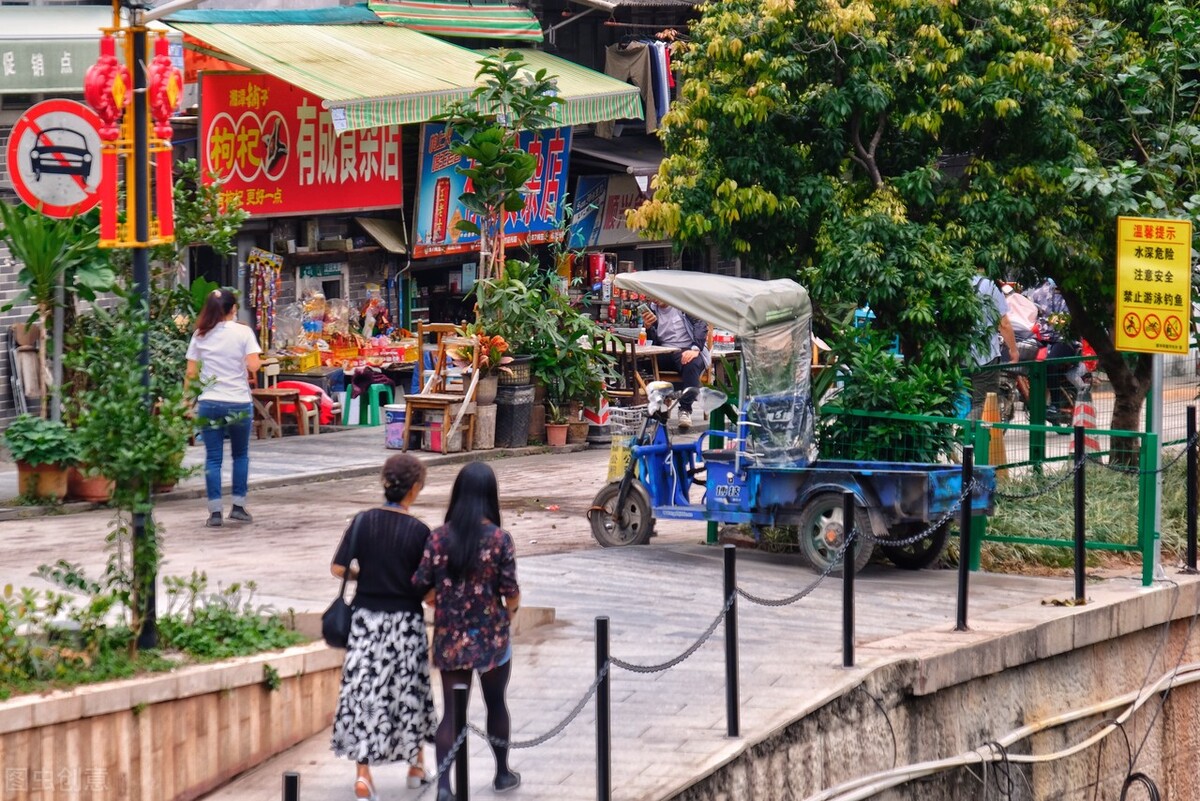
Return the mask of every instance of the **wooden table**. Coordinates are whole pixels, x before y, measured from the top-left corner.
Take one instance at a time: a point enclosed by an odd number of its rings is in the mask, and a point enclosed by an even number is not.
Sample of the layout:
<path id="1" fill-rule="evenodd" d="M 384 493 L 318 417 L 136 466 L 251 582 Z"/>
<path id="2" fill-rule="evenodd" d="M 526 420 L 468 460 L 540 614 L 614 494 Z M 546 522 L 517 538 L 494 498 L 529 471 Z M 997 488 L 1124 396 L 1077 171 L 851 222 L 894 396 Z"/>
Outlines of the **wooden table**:
<path id="1" fill-rule="evenodd" d="M 251 390 L 254 418 L 254 424 L 258 438 L 282 437 L 282 404 L 291 403 L 296 409 L 301 434 L 307 433 L 306 421 L 300 406 L 301 391 L 293 389 L 264 388 Z"/>

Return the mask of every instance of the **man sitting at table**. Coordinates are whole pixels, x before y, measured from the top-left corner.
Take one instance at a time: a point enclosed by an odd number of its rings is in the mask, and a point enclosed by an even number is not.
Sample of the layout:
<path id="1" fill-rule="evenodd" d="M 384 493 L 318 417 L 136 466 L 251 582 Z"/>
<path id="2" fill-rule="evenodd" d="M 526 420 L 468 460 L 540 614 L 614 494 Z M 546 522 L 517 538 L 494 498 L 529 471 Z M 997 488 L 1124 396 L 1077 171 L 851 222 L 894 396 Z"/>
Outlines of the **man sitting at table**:
<path id="1" fill-rule="evenodd" d="M 657 356 L 659 369 L 677 372 L 681 375 L 683 388 L 694 387 L 699 389 L 701 376 L 710 363 L 711 355 L 706 347 L 708 326 L 706 322 L 694 318 L 660 301 L 642 314 L 648 341 L 658 345 L 680 348 L 678 352 Z M 690 399 L 681 399 L 679 406 L 678 424 L 681 431 L 691 428 L 691 417 L 692 403 Z"/>

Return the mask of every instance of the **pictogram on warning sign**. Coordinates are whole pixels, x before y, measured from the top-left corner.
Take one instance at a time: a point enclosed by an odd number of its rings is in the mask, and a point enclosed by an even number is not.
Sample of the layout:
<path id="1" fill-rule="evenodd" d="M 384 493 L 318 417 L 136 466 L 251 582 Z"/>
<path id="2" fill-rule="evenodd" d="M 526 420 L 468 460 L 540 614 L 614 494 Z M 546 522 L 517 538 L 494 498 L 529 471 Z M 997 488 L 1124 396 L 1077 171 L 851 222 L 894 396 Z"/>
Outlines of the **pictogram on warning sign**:
<path id="1" fill-rule="evenodd" d="M 1180 338 L 1184 330 L 1184 325 L 1179 316 L 1172 315 L 1167 317 L 1164 323 L 1164 334 L 1167 340 L 1174 342 Z"/>
<path id="2" fill-rule="evenodd" d="M 76 101 L 53 99 L 36 104 L 25 112 L 14 125 L 8 142 L 7 161 L 14 190 L 23 202 L 50 217 L 70 218 L 89 210 L 99 204 L 101 183 L 104 179 L 100 155 L 99 118 L 90 108 Z"/>
<path id="3" fill-rule="evenodd" d="M 1153 340 L 1157 339 L 1161 333 L 1161 322 L 1158 316 L 1154 314 L 1147 314 L 1143 321 L 1143 332 L 1146 338 Z"/>
<path id="4" fill-rule="evenodd" d="M 1141 319 L 1136 313 L 1130 312 L 1125 315 L 1123 321 L 1123 329 L 1126 335 L 1130 337 L 1137 337 L 1141 332 Z"/>

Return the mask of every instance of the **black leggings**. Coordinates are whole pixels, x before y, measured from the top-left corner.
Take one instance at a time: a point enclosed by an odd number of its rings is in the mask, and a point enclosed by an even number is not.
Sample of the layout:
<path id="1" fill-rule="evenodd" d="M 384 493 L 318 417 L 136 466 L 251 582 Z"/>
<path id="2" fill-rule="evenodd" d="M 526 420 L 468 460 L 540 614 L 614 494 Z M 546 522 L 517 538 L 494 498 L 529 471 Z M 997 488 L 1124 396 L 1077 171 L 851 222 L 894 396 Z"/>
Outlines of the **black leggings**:
<path id="1" fill-rule="evenodd" d="M 455 711 L 453 692 L 454 685 L 465 684 L 468 688 L 468 699 L 474 671 L 470 670 L 440 670 L 440 674 L 443 696 L 443 715 L 436 733 L 437 768 L 445 770 L 439 778 L 439 788 L 450 789 L 450 767 L 442 765 L 453 746 L 457 735 L 454 725 Z M 506 689 L 510 677 L 512 660 L 510 659 L 503 664 L 489 671 L 480 673 L 480 683 L 487 712 L 487 731 L 491 738 L 507 742 L 510 737 L 511 722 L 505 699 Z M 509 773 L 508 756 L 509 746 L 500 747 L 493 743 L 497 776 Z M 463 748 L 468 746 L 464 741 Z"/>

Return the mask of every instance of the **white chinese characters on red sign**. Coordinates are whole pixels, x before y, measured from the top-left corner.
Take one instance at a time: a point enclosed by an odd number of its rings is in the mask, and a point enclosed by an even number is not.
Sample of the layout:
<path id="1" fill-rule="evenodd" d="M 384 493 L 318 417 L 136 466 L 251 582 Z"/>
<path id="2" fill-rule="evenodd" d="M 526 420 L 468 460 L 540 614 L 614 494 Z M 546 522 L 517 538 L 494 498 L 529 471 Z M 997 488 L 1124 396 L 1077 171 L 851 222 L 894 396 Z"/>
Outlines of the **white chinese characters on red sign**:
<path id="1" fill-rule="evenodd" d="M 328 111 L 321 108 L 321 100 L 272 76 L 236 73 L 201 76 L 202 145 L 206 170 L 221 179 L 223 199 L 238 199 L 245 210 L 257 215 L 280 215 L 399 207 L 401 203 L 400 127 L 388 126 L 337 135 Z"/>

